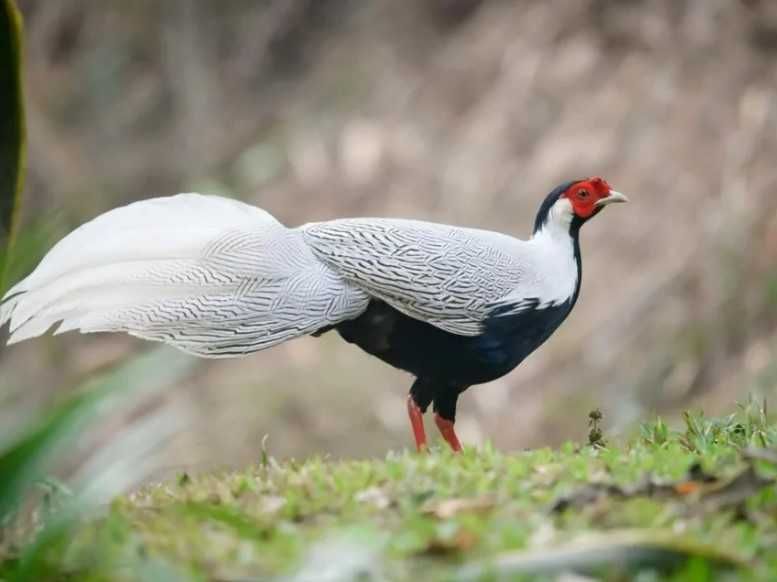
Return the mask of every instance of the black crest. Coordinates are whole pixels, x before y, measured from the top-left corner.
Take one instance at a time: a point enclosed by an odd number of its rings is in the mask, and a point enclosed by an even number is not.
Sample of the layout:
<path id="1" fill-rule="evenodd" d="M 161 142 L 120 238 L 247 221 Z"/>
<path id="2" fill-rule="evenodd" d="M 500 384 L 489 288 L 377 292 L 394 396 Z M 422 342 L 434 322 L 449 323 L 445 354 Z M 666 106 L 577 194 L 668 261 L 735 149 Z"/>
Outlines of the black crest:
<path id="1" fill-rule="evenodd" d="M 548 194 L 539 209 L 535 219 L 534 230 L 535 233 L 541 229 L 547 218 L 551 208 L 566 191 L 579 180 L 574 180 L 562 184 L 558 186 Z"/>

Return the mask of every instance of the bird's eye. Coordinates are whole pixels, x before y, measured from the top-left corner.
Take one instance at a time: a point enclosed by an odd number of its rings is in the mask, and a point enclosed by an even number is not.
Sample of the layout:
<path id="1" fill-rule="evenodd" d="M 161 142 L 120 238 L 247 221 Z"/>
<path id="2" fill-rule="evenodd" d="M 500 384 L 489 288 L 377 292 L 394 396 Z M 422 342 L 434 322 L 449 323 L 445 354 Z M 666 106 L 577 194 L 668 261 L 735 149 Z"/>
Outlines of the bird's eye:
<path id="1" fill-rule="evenodd" d="M 578 197 L 582 199 L 584 199 L 588 197 L 589 196 L 589 192 L 587 190 L 583 189 L 578 192 Z"/>

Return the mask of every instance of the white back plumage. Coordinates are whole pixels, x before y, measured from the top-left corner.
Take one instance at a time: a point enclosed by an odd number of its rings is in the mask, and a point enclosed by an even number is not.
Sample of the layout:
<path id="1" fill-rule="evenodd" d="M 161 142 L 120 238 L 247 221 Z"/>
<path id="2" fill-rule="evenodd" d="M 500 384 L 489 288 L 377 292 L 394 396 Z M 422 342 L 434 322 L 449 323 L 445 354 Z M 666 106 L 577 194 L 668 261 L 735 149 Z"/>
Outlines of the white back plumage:
<path id="1" fill-rule="evenodd" d="M 529 241 L 523 241 L 500 233 L 412 220 L 370 218 L 366 219 L 346 219 L 306 225 L 301 228 L 314 253 L 346 279 L 405 314 L 457 335 L 472 336 L 482 333 L 484 322 L 496 307 L 504 307 L 506 302 L 517 311 L 528 305 L 544 307 L 566 301 L 574 292 L 577 276 L 572 241 L 568 234 L 556 237 L 552 228 Z"/>

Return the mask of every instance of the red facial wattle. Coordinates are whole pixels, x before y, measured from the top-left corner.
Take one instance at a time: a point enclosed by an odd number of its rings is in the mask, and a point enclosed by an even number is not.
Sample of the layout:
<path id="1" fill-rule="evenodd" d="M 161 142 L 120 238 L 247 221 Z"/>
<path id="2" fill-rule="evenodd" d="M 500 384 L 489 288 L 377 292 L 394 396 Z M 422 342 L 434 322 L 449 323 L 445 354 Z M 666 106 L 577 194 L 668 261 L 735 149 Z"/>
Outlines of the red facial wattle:
<path id="1" fill-rule="evenodd" d="M 579 217 L 585 219 L 589 218 L 600 208 L 599 202 L 609 196 L 611 189 L 608 183 L 603 179 L 599 177 L 593 177 L 588 179 L 579 181 L 573 184 L 566 192 L 565 197 L 569 199 L 575 214 Z"/>

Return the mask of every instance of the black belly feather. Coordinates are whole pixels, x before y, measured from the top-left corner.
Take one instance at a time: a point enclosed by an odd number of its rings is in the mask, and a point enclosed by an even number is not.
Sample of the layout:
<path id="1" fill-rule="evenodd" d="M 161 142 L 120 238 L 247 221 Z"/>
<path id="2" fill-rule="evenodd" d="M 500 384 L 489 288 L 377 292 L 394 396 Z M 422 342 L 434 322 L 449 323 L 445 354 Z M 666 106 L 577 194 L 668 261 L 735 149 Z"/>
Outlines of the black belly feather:
<path id="1" fill-rule="evenodd" d="M 572 300 L 557 306 L 529 309 L 518 314 L 500 315 L 497 311 L 485 321 L 483 334 L 476 336 L 462 336 L 453 334 L 403 314 L 381 300 L 372 300 L 366 310 L 358 317 L 334 326 L 343 338 L 394 367 L 410 372 L 417 377 L 463 390 L 469 386 L 490 381 L 505 375 L 542 344 L 559 326 L 571 310 Z"/>

